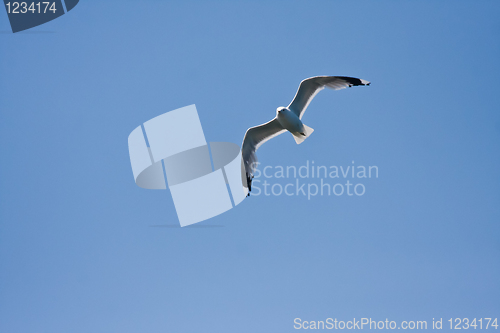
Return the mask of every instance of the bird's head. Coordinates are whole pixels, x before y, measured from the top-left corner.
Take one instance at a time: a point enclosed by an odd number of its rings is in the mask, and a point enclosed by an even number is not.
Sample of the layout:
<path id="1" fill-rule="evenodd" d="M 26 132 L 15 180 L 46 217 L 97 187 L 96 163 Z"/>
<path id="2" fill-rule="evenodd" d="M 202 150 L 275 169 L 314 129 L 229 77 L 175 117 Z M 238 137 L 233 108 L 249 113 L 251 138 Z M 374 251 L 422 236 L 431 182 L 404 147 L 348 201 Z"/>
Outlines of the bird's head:
<path id="1" fill-rule="evenodd" d="M 277 115 L 281 112 L 287 109 L 284 107 L 278 107 L 276 111 Z"/>

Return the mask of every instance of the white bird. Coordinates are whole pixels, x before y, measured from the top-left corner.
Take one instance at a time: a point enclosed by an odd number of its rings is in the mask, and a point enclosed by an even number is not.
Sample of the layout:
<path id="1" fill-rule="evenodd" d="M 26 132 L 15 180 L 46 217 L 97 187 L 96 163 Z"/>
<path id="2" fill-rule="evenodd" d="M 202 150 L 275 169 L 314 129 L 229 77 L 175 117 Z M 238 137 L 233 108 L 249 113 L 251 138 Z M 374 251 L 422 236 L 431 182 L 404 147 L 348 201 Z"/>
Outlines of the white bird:
<path id="1" fill-rule="evenodd" d="M 246 174 L 247 186 L 250 192 L 254 172 L 257 167 L 257 162 L 256 151 L 262 144 L 288 130 L 293 136 L 297 144 L 302 143 L 305 139 L 311 135 L 314 130 L 302 123 L 301 119 L 308 105 L 318 92 L 322 90 L 326 87 L 334 90 L 338 90 L 349 87 L 363 85 L 370 85 L 368 81 L 356 78 L 337 76 L 317 76 L 305 79 L 301 82 L 297 92 L 292 102 L 286 107 L 278 107 L 276 111 L 276 117 L 272 120 L 261 125 L 249 128 L 246 132 L 242 146 L 242 160 Z"/>

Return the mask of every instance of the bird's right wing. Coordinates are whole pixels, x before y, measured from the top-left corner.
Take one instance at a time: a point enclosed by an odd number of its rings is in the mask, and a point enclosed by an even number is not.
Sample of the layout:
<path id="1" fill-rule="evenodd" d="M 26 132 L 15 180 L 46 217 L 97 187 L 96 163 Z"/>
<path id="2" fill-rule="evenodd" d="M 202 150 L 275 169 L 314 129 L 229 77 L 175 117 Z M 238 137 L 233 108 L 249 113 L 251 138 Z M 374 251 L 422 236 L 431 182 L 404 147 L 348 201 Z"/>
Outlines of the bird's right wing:
<path id="1" fill-rule="evenodd" d="M 247 180 L 250 179 L 248 184 L 250 187 L 251 179 L 257 166 L 256 163 L 257 162 L 256 151 L 262 144 L 271 139 L 286 131 L 281 125 L 276 118 L 266 123 L 258 126 L 256 126 L 248 129 L 245 135 L 242 146 L 242 156 L 247 176 Z"/>
<path id="2" fill-rule="evenodd" d="M 298 90 L 293 100 L 289 105 L 288 108 L 293 112 L 301 119 L 309 104 L 319 91 L 323 90 L 326 87 L 334 90 L 338 90 L 353 86 L 366 85 L 370 85 L 370 82 L 365 80 L 351 77 L 335 76 L 318 76 L 306 79 L 301 82 Z"/>

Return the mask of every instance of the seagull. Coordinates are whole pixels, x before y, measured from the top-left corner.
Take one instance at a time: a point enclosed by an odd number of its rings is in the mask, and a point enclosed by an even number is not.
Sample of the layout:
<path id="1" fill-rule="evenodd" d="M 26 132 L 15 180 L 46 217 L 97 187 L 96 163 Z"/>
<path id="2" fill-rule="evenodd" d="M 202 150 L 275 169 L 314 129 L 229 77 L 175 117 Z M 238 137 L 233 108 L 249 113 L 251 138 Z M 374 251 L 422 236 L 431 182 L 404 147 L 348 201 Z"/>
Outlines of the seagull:
<path id="1" fill-rule="evenodd" d="M 313 133 L 314 129 L 302 123 L 301 119 L 308 106 L 317 93 L 326 87 L 334 90 L 338 90 L 354 86 L 370 85 L 370 82 L 365 80 L 351 77 L 337 76 L 318 76 L 305 79 L 301 82 L 294 98 L 290 104 L 286 107 L 278 107 L 276 111 L 276 115 L 274 119 L 261 125 L 249 128 L 245 134 L 242 145 L 242 161 L 245 171 L 248 190 L 251 191 L 251 185 L 254 173 L 257 167 L 257 160 L 256 151 L 265 142 L 287 131 L 291 133 L 297 144 L 301 143 Z"/>

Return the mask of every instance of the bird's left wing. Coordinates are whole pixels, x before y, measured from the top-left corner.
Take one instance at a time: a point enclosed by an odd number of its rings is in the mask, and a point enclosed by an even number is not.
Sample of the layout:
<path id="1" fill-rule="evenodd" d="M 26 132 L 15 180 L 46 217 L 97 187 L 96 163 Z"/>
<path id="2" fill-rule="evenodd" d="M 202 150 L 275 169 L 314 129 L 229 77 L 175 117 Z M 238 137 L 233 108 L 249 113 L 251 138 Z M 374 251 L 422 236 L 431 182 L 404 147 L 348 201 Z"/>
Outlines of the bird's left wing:
<path id="1" fill-rule="evenodd" d="M 368 81 L 356 78 L 339 76 L 317 76 L 306 79 L 301 82 L 298 90 L 293 100 L 288 107 L 288 109 L 295 113 L 301 119 L 310 102 L 315 97 L 317 93 L 327 87 L 334 90 L 338 90 L 353 86 L 366 85 L 371 84 Z"/>
<path id="2" fill-rule="evenodd" d="M 262 144 L 271 139 L 286 131 L 281 125 L 276 118 L 266 123 L 258 126 L 256 126 L 248 129 L 245 135 L 242 146 L 242 158 L 244 163 L 249 189 L 250 187 L 251 179 L 257 166 L 256 163 L 257 162 L 256 151 Z"/>

